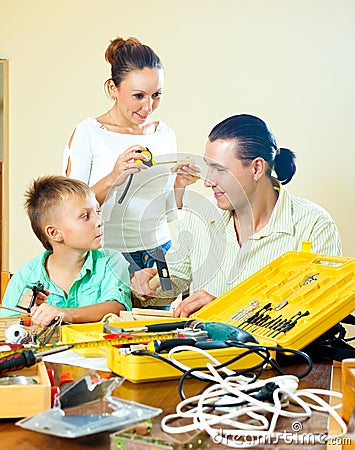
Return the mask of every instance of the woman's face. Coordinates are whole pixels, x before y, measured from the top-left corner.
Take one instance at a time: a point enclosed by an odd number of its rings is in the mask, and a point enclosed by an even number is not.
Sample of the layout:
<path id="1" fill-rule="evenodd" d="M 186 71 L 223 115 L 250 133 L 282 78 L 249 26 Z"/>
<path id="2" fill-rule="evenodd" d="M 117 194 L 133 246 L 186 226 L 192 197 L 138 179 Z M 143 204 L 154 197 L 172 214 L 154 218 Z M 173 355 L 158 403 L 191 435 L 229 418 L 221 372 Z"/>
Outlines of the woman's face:
<path id="1" fill-rule="evenodd" d="M 250 208 L 250 201 L 251 195 L 255 187 L 255 183 L 253 180 L 253 169 L 252 165 L 245 165 L 236 156 L 235 141 L 229 140 L 217 140 L 212 142 L 208 141 L 206 147 L 204 158 L 208 167 L 208 171 L 204 183 L 206 187 L 210 187 L 213 191 L 219 208 L 226 210 L 238 210 Z"/>
<path id="2" fill-rule="evenodd" d="M 148 120 L 150 115 L 160 104 L 164 82 L 164 73 L 163 69 L 155 68 L 143 68 L 143 69 L 130 72 L 123 80 L 119 87 L 114 87 L 115 95 L 117 99 L 117 111 L 120 121 L 119 125 L 126 125 L 130 124 L 139 125 L 143 124 Z"/>

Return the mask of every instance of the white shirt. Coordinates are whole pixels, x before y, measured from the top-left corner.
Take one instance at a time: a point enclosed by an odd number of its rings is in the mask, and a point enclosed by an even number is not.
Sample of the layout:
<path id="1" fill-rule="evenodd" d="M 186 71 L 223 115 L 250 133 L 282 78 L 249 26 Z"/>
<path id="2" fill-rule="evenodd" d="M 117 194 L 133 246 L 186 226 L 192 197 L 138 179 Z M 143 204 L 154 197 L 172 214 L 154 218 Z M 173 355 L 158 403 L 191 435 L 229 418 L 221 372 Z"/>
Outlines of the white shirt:
<path id="1" fill-rule="evenodd" d="M 112 190 L 108 195 L 102 208 L 102 212 L 105 223 L 105 246 L 111 248 L 126 252 L 131 252 L 144 249 L 150 249 L 167 242 L 170 238 L 168 222 L 177 217 L 177 210 L 174 193 L 174 187 L 175 175 L 170 172 L 173 163 L 153 166 L 133 176 L 133 180 L 125 199 L 122 203 L 118 205 L 118 201 L 127 183 Z M 67 144 L 64 151 L 63 166 L 63 174 L 65 174 L 69 156 L 71 161 L 71 170 L 70 177 L 81 180 L 92 186 L 112 171 L 114 165 L 119 155 L 129 147 L 137 144 L 150 149 L 156 162 L 177 160 L 176 137 L 172 129 L 162 122 L 159 123 L 154 134 L 146 135 L 136 135 L 115 133 L 110 131 L 95 119 L 88 118 L 77 126 L 70 146 Z"/>

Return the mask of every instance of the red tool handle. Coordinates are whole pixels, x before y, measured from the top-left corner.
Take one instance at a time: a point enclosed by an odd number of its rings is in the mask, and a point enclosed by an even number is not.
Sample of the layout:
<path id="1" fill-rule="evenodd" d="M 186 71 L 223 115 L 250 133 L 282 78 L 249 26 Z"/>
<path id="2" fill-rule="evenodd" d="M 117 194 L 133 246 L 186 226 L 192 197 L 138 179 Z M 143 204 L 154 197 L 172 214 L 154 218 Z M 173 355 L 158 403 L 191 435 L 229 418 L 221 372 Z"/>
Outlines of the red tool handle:
<path id="1" fill-rule="evenodd" d="M 19 370 L 25 367 L 29 367 L 37 363 L 35 353 L 31 350 L 25 350 L 21 352 L 14 353 L 5 357 L 0 358 L 0 375 L 5 374 L 9 372 Z"/>

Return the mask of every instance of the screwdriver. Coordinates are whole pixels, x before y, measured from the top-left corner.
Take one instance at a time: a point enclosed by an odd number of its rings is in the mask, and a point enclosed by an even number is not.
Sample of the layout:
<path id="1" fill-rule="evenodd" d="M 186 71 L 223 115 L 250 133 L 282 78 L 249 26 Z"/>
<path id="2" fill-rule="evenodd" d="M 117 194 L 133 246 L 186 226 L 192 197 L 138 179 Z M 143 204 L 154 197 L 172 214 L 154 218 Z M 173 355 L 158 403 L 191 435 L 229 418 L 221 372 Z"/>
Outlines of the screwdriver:
<path id="1" fill-rule="evenodd" d="M 148 343 L 147 350 L 153 353 L 161 353 L 165 351 L 168 351 L 175 347 L 184 345 L 187 346 L 191 346 L 206 350 L 222 348 L 226 348 L 231 347 L 226 342 L 220 341 L 201 341 L 194 338 L 177 338 L 175 339 L 168 339 L 163 341 L 159 340 L 156 340 Z"/>
<path id="2" fill-rule="evenodd" d="M 195 321 L 191 319 L 192 320 L 173 322 L 167 322 L 157 323 L 145 326 L 127 328 L 123 328 L 112 326 L 107 322 L 105 322 L 104 327 L 104 332 L 107 333 L 119 334 L 122 333 L 147 332 L 154 332 L 173 331 L 177 329 L 187 327 Z"/>
<path id="3" fill-rule="evenodd" d="M 34 365 L 42 360 L 44 356 L 55 353 L 67 350 L 73 347 L 70 345 L 63 345 L 63 346 L 51 349 L 41 352 L 38 354 L 32 350 L 24 350 L 20 352 L 13 353 L 7 356 L 0 358 L 0 375 L 1 375 L 18 370 L 20 370 L 26 367 L 30 367 Z"/>

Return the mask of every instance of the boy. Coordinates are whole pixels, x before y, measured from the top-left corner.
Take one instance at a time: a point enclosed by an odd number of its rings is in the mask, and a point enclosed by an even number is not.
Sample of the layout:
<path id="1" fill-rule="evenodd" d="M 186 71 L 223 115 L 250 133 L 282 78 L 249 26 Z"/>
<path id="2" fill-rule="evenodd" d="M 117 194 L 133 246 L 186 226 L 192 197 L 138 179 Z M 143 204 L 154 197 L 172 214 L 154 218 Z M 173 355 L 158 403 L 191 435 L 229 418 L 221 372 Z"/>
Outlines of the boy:
<path id="1" fill-rule="evenodd" d="M 92 190 L 84 182 L 60 176 L 46 176 L 36 179 L 25 193 L 25 206 L 33 231 L 46 249 L 45 252 L 33 259 L 19 269 L 12 277 L 7 287 L 2 304 L 6 308 L 17 309 L 16 305 L 21 304 L 27 306 L 32 295 L 31 286 L 41 283 L 44 287 L 43 292 L 37 294 L 35 304 L 31 310 L 32 324 L 46 326 L 54 317 L 61 316 L 64 322 L 79 323 L 100 321 L 107 313 L 119 314 L 120 310 L 131 309 L 130 290 L 130 282 L 127 262 L 121 253 L 111 250 L 103 249 L 103 222 L 98 211 L 98 203 Z M 8 310 L 2 309 L 2 316 L 11 314 Z"/>

